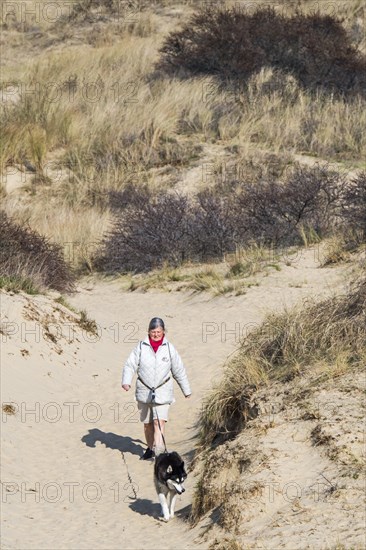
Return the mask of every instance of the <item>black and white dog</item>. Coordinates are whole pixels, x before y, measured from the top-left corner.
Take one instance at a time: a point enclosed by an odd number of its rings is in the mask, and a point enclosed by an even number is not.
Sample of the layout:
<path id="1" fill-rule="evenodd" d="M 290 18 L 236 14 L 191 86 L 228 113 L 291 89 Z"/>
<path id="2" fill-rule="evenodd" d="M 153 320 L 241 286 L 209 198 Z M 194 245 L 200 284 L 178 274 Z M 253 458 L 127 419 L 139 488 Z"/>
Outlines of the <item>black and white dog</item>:
<path id="1" fill-rule="evenodd" d="M 155 458 L 154 473 L 154 482 L 161 506 L 163 516 L 165 521 L 168 521 L 169 519 L 174 517 L 174 509 L 177 496 L 182 494 L 185 490 L 183 484 L 187 476 L 187 474 L 184 468 L 184 462 L 177 452 L 161 453 Z"/>

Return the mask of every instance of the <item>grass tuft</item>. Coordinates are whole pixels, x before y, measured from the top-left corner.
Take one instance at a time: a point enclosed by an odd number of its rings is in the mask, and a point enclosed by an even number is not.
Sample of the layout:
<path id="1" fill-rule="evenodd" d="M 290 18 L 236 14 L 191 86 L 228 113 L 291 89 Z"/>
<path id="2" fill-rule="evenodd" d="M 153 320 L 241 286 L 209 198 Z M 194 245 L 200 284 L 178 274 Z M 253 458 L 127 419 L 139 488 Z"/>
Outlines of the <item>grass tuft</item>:
<path id="1" fill-rule="evenodd" d="M 77 324 L 84 330 L 89 333 L 96 336 L 98 335 L 98 327 L 96 321 L 89 318 L 87 313 L 86 310 L 81 310 L 80 313 L 80 318 L 76 320 Z"/>
<path id="2" fill-rule="evenodd" d="M 2 406 L 2 410 L 5 414 L 10 415 L 15 415 L 16 411 L 15 407 L 11 404 L 5 404 Z"/>

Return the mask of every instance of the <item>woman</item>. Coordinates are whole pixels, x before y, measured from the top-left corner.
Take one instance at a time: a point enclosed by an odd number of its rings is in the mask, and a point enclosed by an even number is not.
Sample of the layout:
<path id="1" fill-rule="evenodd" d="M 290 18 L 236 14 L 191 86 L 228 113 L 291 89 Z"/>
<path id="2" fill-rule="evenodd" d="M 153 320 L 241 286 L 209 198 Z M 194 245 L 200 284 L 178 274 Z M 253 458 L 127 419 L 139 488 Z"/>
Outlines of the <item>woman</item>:
<path id="1" fill-rule="evenodd" d="M 136 385 L 136 398 L 140 412 L 140 419 L 144 424 L 144 429 L 146 441 L 148 447 L 141 458 L 145 460 L 153 457 L 164 449 L 162 434 L 164 434 L 165 424 L 168 420 L 168 412 L 170 404 L 174 402 L 173 391 L 173 378 L 176 380 L 186 398 L 190 397 L 191 391 L 183 363 L 175 347 L 165 338 L 165 326 L 162 319 L 156 317 L 150 320 L 148 331 L 148 336 L 136 346 L 129 356 L 123 369 L 122 378 L 122 389 L 129 391 L 134 374 L 138 374 Z"/>

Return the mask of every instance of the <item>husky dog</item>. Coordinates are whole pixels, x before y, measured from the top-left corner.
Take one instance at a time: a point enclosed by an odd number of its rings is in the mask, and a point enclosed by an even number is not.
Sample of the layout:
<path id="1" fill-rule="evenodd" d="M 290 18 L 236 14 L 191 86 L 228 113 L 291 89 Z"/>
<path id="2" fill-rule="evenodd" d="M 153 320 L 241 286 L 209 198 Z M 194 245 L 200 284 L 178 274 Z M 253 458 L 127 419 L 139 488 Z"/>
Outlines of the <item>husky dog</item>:
<path id="1" fill-rule="evenodd" d="M 187 476 L 187 474 L 184 468 L 184 462 L 177 452 L 161 453 L 155 458 L 154 473 L 154 481 L 165 522 L 174 517 L 174 510 L 176 498 L 178 494 L 182 494 L 185 490 L 183 483 Z"/>

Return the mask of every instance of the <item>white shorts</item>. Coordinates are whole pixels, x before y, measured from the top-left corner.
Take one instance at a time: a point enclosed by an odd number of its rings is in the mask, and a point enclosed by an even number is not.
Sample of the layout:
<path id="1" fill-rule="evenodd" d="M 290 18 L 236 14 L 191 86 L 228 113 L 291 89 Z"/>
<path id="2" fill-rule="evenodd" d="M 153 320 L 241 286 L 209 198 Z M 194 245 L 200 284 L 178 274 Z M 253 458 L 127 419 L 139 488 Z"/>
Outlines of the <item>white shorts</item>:
<path id="1" fill-rule="evenodd" d="M 154 421 L 152 420 L 159 418 L 159 420 L 163 420 L 168 421 L 169 404 L 154 405 L 153 407 L 151 403 L 143 403 L 138 400 L 138 409 L 140 412 L 140 421 L 146 424 Z"/>

